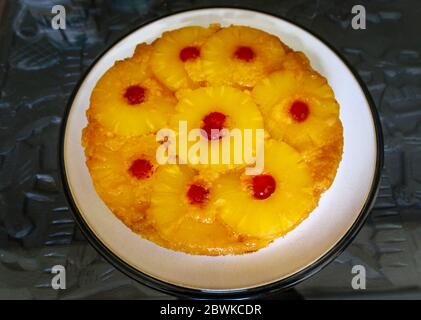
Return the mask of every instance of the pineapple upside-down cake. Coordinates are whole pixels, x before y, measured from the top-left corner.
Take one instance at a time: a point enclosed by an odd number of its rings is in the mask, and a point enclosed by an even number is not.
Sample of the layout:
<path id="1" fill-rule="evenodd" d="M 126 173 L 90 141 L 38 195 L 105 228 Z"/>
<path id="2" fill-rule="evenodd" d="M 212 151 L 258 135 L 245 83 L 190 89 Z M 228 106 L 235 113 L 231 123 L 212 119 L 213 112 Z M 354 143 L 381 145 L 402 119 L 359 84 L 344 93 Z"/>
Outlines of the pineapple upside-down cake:
<path id="1" fill-rule="evenodd" d="M 326 79 L 312 68 L 304 53 L 294 51 L 275 36 L 260 30 L 244 26 L 222 27 L 216 24 L 208 27 L 192 26 L 166 32 L 151 44 L 142 43 L 137 46 L 132 57 L 117 62 L 98 81 L 92 93 L 87 113 L 88 125 L 83 131 L 82 140 L 89 170 L 97 193 L 113 213 L 132 230 L 147 239 L 167 248 L 192 254 L 209 255 L 241 254 L 258 250 L 294 228 L 315 209 L 322 193 L 332 185 L 342 155 L 343 141 L 342 125 L 339 118 L 339 106 Z M 258 149 L 263 152 L 262 171 L 252 174 L 246 172 L 250 162 L 218 161 L 191 161 L 193 151 L 182 152 L 177 148 L 172 162 L 162 163 L 157 159 L 157 150 L 164 146 L 169 150 L 171 143 L 182 141 L 181 122 L 189 130 L 197 128 L 200 132 L 197 145 L 189 138 L 186 147 L 206 152 L 205 159 L 221 160 L 227 152 L 233 151 L 234 147 L 228 143 L 228 149 L 223 149 L 224 141 L 230 140 L 229 130 L 259 130 L 263 132 L 261 147 L 257 142 L 250 149 L 250 159 L 257 159 Z M 173 130 L 175 141 L 160 138 L 158 133 L 163 129 Z"/>

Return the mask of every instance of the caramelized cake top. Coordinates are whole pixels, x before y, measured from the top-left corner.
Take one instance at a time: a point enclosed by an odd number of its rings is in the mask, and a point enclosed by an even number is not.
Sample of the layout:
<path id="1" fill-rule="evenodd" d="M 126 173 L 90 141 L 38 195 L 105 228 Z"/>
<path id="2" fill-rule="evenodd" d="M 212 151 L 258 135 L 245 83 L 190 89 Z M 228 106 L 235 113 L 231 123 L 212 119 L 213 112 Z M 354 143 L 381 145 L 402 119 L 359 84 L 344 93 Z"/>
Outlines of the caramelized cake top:
<path id="1" fill-rule="evenodd" d="M 241 254 L 258 250 L 293 229 L 312 212 L 317 205 L 321 195 L 332 183 L 342 156 L 343 140 L 342 124 L 339 118 L 339 106 L 326 79 L 312 68 L 304 53 L 292 50 L 277 37 L 260 30 L 244 26 L 222 27 L 215 24 L 208 27 L 192 26 L 166 32 L 151 44 L 139 43 L 132 57 L 117 62 L 98 81 L 91 95 L 87 126 L 83 132 L 83 142 L 88 166 L 96 191 L 112 212 L 137 234 L 164 247 L 193 254 L 206 255 Z"/>

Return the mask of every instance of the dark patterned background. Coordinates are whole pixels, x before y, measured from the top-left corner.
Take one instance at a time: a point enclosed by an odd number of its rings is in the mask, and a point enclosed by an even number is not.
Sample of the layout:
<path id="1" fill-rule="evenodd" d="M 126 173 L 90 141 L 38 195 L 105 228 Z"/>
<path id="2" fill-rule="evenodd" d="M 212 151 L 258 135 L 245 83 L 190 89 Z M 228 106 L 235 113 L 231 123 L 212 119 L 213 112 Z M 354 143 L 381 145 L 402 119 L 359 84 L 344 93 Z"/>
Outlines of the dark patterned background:
<path id="1" fill-rule="evenodd" d="M 99 298 L 171 298 L 134 282 L 103 260 L 87 242 L 75 224 L 64 197 L 58 170 L 57 147 L 60 124 L 69 95 L 84 71 L 99 53 L 125 32 L 143 21 L 176 11 L 208 5 L 231 5 L 258 9 L 289 18 L 309 28 L 342 52 L 363 78 L 371 93 L 380 112 L 385 138 L 385 162 L 379 195 L 367 223 L 354 241 L 343 254 L 320 273 L 296 287 L 296 293 L 306 298 L 373 298 L 404 297 L 421 298 L 421 37 L 421 0 L 330 1 L 326 0 L 275 1 L 249 0 L 244 1 L 86 0 L 0 0 L 0 298 L 50 299 Z M 50 26 L 51 8 L 54 4 L 64 4 L 67 9 L 67 30 L 53 31 Z M 351 269 L 354 264 L 363 264 L 367 269 L 367 291 L 354 291 L 351 287 Z M 367 11 L 367 30 L 353 30 L 351 26 L 351 7 L 356 4 L 363 4 Z M 51 266 L 61 264 L 67 268 L 67 289 L 55 291 L 51 287 Z M 270 297 L 286 297 L 282 294 Z"/>

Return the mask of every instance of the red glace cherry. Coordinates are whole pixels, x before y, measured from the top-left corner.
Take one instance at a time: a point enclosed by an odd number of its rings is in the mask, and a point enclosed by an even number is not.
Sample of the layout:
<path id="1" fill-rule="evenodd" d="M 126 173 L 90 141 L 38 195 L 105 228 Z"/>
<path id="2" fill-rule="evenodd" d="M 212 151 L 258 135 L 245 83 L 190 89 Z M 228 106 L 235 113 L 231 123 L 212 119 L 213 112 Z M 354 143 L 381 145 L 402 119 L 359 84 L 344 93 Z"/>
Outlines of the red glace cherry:
<path id="1" fill-rule="evenodd" d="M 124 96 L 126 100 L 130 105 L 134 105 L 142 103 L 145 99 L 146 89 L 138 85 L 132 85 L 127 88 L 124 94 Z"/>
<path id="2" fill-rule="evenodd" d="M 252 182 L 252 187 L 253 195 L 256 199 L 261 200 L 266 199 L 275 191 L 276 187 L 276 182 L 274 178 L 270 175 L 268 174 L 263 174 L 255 176 L 254 175 Z"/>
<path id="3" fill-rule="evenodd" d="M 222 113 L 218 112 L 212 112 L 210 113 L 204 117 L 203 122 L 204 123 L 202 129 L 206 132 L 208 140 L 216 140 L 222 138 L 222 136 L 220 132 L 213 132 L 212 134 L 212 129 L 216 130 L 216 129 L 220 131 L 224 128 L 224 125 L 226 120 L 226 116 Z"/>
<path id="4" fill-rule="evenodd" d="M 238 47 L 234 53 L 235 58 L 248 62 L 254 59 L 255 55 L 254 51 L 249 47 L 245 46 L 240 46 L 242 47 Z"/>
<path id="5" fill-rule="evenodd" d="M 309 114 L 309 109 L 308 105 L 304 102 L 300 101 L 294 101 L 291 106 L 289 110 L 289 112 L 293 119 L 297 122 L 302 122 L 306 120 Z"/>
<path id="6" fill-rule="evenodd" d="M 184 62 L 185 62 L 188 60 L 193 60 L 199 57 L 200 55 L 200 50 L 198 47 L 190 46 L 189 47 L 185 47 L 181 50 L 179 54 L 179 58 Z"/>
<path id="7" fill-rule="evenodd" d="M 132 163 L 129 169 L 130 174 L 134 177 L 138 179 L 145 179 L 150 177 L 152 173 L 153 167 L 152 163 L 148 160 L 144 159 L 137 159 L 132 162 Z"/>
<path id="8" fill-rule="evenodd" d="M 191 184 L 187 192 L 187 197 L 190 203 L 190 204 L 197 205 L 203 205 L 206 200 L 208 199 L 209 191 L 204 187 L 198 184 Z"/>

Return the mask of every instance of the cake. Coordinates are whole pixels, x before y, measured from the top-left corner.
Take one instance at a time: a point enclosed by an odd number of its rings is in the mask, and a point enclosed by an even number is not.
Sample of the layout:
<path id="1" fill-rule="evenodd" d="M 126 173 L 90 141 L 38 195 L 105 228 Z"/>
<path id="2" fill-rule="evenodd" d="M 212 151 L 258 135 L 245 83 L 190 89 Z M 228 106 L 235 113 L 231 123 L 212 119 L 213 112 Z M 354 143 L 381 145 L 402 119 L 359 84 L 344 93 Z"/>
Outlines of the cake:
<path id="1" fill-rule="evenodd" d="M 165 32 L 150 44 L 142 43 L 137 45 L 132 56 L 116 63 L 101 76 L 92 92 L 87 113 L 88 123 L 82 133 L 82 144 L 85 149 L 86 161 L 96 192 L 115 216 L 134 232 L 164 248 L 199 255 L 212 255 L 243 254 L 259 250 L 297 227 L 317 206 L 321 196 L 332 184 L 342 157 L 343 141 L 342 125 L 339 116 L 339 105 L 327 80 L 313 68 L 304 53 L 292 50 L 277 37 L 261 30 L 245 26 L 222 26 L 213 24 L 207 27 L 191 26 Z"/>

